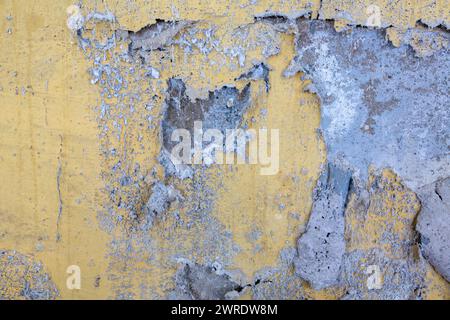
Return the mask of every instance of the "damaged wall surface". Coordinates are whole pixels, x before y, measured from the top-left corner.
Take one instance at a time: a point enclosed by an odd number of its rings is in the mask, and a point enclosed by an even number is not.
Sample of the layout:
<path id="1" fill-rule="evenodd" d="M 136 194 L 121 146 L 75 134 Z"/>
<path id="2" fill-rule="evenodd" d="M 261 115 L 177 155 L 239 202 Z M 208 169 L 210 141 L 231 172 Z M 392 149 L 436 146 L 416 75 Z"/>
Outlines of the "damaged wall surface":
<path id="1" fill-rule="evenodd" d="M 450 299 L 450 5 L 447 0 L 397 1 L 300 1 L 186 1 L 4 0 L 0 2 L 0 108 L 0 220 L 0 299 Z M 176 163 L 170 153 L 178 143 L 171 137 L 182 128 L 189 137 L 188 155 L 196 155 L 196 121 L 202 121 L 202 134 L 212 128 L 219 135 L 235 129 L 248 144 L 264 141 L 249 134 L 269 132 L 267 159 L 279 160 L 276 173 L 260 174 L 268 162 L 251 162 L 250 151 L 240 152 L 234 144 L 208 140 L 205 146 L 223 148 L 223 157 L 236 150 L 235 163 Z"/>

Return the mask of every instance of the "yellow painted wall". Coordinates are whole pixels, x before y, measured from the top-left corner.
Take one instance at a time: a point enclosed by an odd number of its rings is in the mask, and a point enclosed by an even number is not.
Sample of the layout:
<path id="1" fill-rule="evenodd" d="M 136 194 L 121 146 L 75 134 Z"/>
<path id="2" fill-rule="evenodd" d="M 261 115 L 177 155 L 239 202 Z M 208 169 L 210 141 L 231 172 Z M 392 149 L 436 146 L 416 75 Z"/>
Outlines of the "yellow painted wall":
<path id="1" fill-rule="evenodd" d="M 113 239 L 134 241 L 127 220 L 112 232 L 103 231 L 98 218 L 109 204 L 104 186 L 113 180 L 103 175 L 112 164 L 101 151 L 104 145 L 117 147 L 120 154 L 126 147 L 112 136 L 100 137 L 97 107 L 101 101 L 99 86 L 91 84 L 88 70 L 93 62 L 86 58 L 78 45 L 76 37 L 66 25 L 67 15 L 66 10 L 73 2 L 69 0 L 0 0 L 0 250 L 14 250 L 41 262 L 60 292 L 60 299 L 102 299 L 118 297 L 118 292 L 131 293 L 133 298 L 163 297 L 165 288 L 173 282 L 176 266 L 168 263 L 181 247 L 202 263 L 202 250 L 214 250 L 201 242 L 201 224 L 190 231 L 169 228 L 173 221 L 169 218 L 149 233 L 153 248 L 161 248 L 160 252 L 132 252 L 129 257 L 126 249 L 112 244 Z M 306 84 L 300 77 L 284 78 L 282 73 L 294 56 L 294 37 L 290 34 L 279 34 L 280 53 L 266 59 L 272 69 L 270 76 L 271 90 L 266 94 L 261 80 L 252 87 L 253 104 L 245 119 L 257 118 L 254 127 L 280 128 L 280 173 L 274 176 L 260 176 L 256 166 L 235 166 L 233 170 L 211 168 L 211 186 L 217 195 L 212 215 L 232 236 L 232 240 L 241 250 L 226 268 L 240 270 L 248 280 L 264 267 L 276 267 L 281 249 L 294 246 L 299 234 L 307 224 L 312 202 L 311 194 L 326 156 L 324 144 L 316 133 L 320 123 L 320 109 L 318 97 L 302 90 Z M 234 42 L 233 31 L 253 23 L 253 15 L 266 11 L 288 13 L 304 8 L 311 2 L 312 17 L 317 16 L 320 1 L 258 1 L 256 5 L 250 5 L 251 1 L 83 1 L 82 12 L 111 10 L 116 15 L 118 23 L 104 27 L 136 31 L 158 19 L 195 20 L 205 25 L 214 25 L 224 44 Z M 242 88 L 244 84 L 233 80 L 251 66 L 253 60 L 264 59 L 259 49 L 250 50 L 244 66 L 233 69 L 207 63 L 211 58 L 198 53 L 187 55 L 175 45 L 171 61 L 154 58 L 161 75 L 160 79 L 150 80 L 157 96 L 156 109 L 161 107 L 168 77 L 179 76 L 202 97 L 207 91 L 232 83 Z M 159 151 L 157 130 L 140 131 L 139 110 L 146 101 L 141 101 L 137 103 L 137 113 L 127 129 L 127 155 L 149 173 L 154 166 L 158 167 L 157 178 L 163 175 L 156 159 Z M 406 17 L 402 11 L 392 11 L 388 17 L 399 15 L 403 27 L 407 27 L 424 15 L 448 20 L 448 3 L 439 0 L 440 8 L 430 12 L 421 10 L 422 1 L 400 1 L 410 9 Z M 430 268 L 426 298 L 450 298 L 449 285 Z M 368 249 L 384 222 L 371 217 L 360 230 L 362 240 L 350 245 Z M 82 269 L 82 290 L 69 290 L 66 286 L 66 267 L 77 264 Z M 308 298 L 339 298 L 342 293 L 339 289 L 316 292 L 305 284 L 297 289 Z M 255 225 L 263 233 L 256 243 L 248 240 L 247 235 Z M 386 201 L 386 206 L 406 215 L 413 209 Z M 17 290 L 12 286 L 0 293 L 8 298 L 19 298 Z M 128 90 L 145 91 L 146 84 L 132 82 Z M 186 193 L 193 192 L 186 183 L 174 181 L 178 188 Z M 387 183 L 399 183 L 391 173 L 385 172 Z M 268 108 L 266 119 L 257 117 L 261 108 Z M 393 232 L 403 233 L 404 225 L 396 223 Z M 383 9 L 387 1 L 375 0 Z M 167 225 L 170 235 L 162 231 Z M 356 217 L 349 224 L 358 224 Z M 142 133 L 144 143 L 137 138 Z"/>

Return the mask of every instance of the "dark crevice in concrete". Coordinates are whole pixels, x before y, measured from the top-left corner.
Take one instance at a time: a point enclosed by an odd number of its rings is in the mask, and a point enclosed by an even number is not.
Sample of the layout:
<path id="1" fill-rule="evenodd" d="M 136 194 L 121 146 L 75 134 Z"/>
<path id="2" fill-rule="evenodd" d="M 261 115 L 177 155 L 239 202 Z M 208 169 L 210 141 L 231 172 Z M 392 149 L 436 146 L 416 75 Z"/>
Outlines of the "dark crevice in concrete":
<path id="1" fill-rule="evenodd" d="M 254 21 L 256 22 L 263 21 L 268 22 L 272 24 L 286 23 L 289 20 L 287 16 L 279 14 L 272 14 L 268 15 L 258 16 L 254 17 Z"/>
<path id="2" fill-rule="evenodd" d="M 344 215 L 349 191 L 351 187 L 351 173 L 336 166 L 329 163 L 321 175 L 314 190 L 313 205 L 306 232 L 299 239 L 297 245 L 297 256 L 294 262 L 296 273 L 311 284 L 313 288 L 320 290 L 337 284 L 339 276 L 342 259 L 345 252 L 345 241 L 344 237 L 345 221 Z"/>

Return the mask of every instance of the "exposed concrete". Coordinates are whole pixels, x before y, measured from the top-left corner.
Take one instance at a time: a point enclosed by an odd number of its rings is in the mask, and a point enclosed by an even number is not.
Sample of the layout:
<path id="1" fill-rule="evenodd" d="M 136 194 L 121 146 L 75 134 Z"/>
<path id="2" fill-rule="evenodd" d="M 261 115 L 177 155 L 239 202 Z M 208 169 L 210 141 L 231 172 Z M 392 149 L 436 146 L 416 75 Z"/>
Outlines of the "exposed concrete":
<path id="1" fill-rule="evenodd" d="M 373 299 L 380 300 L 399 300 L 416 299 L 415 290 L 423 280 L 418 275 L 417 270 L 411 260 L 397 259 L 389 259 L 382 250 L 377 249 L 373 249 L 368 251 L 362 250 L 356 250 L 347 254 L 343 260 L 342 269 L 342 283 L 348 287 L 346 294 L 342 299 L 349 300 Z M 379 277 L 380 288 L 372 288 L 368 286 L 369 277 Z M 375 266 L 380 269 L 380 273 L 368 273 L 371 271 L 370 266 Z"/>
<path id="2" fill-rule="evenodd" d="M 182 196 L 180 194 L 173 186 L 167 186 L 161 182 L 157 181 L 152 187 L 152 193 L 148 201 L 145 206 L 144 210 L 146 219 L 146 224 L 149 228 L 155 223 L 155 219 L 159 217 L 166 212 L 172 202 L 173 202 Z"/>
<path id="3" fill-rule="evenodd" d="M 314 194 L 313 201 L 314 201 L 306 232 L 302 235 L 298 241 L 298 256 L 294 261 L 296 272 L 299 276 L 308 281 L 314 288 L 318 290 L 337 284 L 340 271 L 341 263 L 345 251 L 344 228 L 345 224 L 344 211 L 351 179 L 351 173 L 340 168 L 333 164 L 329 164 L 323 172 L 317 184 Z"/>
<path id="4" fill-rule="evenodd" d="M 397 47 L 405 44 L 411 46 L 417 57 L 425 57 L 430 56 L 440 51 L 450 49 L 450 32 L 438 29 L 431 29 L 418 26 L 418 27 L 405 30 L 394 28 L 390 28 L 386 30 L 386 34 L 389 40 Z"/>
<path id="5" fill-rule="evenodd" d="M 269 77 L 269 73 L 270 69 L 267 65 L 263 63 L 260 63 L 255 65 L 247 72 L 238 77 L 237 80 L 247 79 L 252 80 L 264 80 L 264 81 L 266 85 L 266 92 L 268 92 L 270 88 Z"/>
<path id="6" fill-rule="evenodd" d="M 419 194 L 422 206 L 419 216 L 418 216 L 416 229 L 420 234 L 420 245 L 421 251 L 424 256 L 430 263 L 446 280 L 450 282 L 450 178 L 447 178 L 426 186 L 420 189 Z"/>
<path id="7" fill-rule="evenodd" d="M 295 273 L 292 266 L 297 255 L 297 251 L 296 248 L 284 248 L 280 254 L 278 266 L 271 268 L 266 268 L 256 273 L 255 279 L 259 279 L 258 284 L 252 287 L 252 293 L 254 298 L 260 300 L 266 300 L 270 299 L 275 300 L 303 300 L 307 297 L 304 291 L 298 289 L 303 289 L 304 281 L 299 277 Z"/>
<path id="8" fill-rule="evenodd" d="M 192 178 L 194 174 L 194 170 L 190 165 L 181 163 L 179 164 L 174 164 L 171 159 L 171 155 L 170 155 L 169 151 L 164 148 L 161 151 L 158 157 L 158 162 L 162 165 L 164 169 L 164 173 L 165 177 L 175 176 L 176 177 L 183 180 L 183 179 Z"/>
<path id="9" fill-rule="evenodd" d="M 450 159 L 447 155 L 450 135 L 448 103 L 450 56 L 443 50 L 437 50 L 432 56 L 417 58 L 408 46 L 393 47 L 385 38 L 385 31 L 356 27 L 344 32 L 336 33 L 331 22 L 298 20 L 299 33 L 297 37 L 297 56 L 285 73 L 288 77 L 300 71 L 313 81 L 308 90 L 317 92 L 321 100 L 321 128 L 327 146 L 328 160 L 350 167 L 355 171 L 355 177 L 366 181 L 369 164 L 380 168 L 390 167 L 403 178 L 407 186 L 415 190 L 419 187 L 445 177 L 450 170 Z"/>
<path id="10" fill-rule="evenodd" d="M 200 99 L 194 99 L 194 101 L 187 95 L 185 83 L 180 79 L 170 79 L 168 83 L 166 106 L 162 123 L 163 137 L 163 143 L 165 148 L 170 150 L 174 143 L 171 139 L 171 135 L 174 129 L 186 129 L 190 131 L 192 138 L 194 130 L 194 121 L 203 121 L 203 129 L 217 129 L 223 131 L 236 128 L 242 123 L 242 118 L 245 112 L 250 105 L 250 85 L 248 85 L 241 91 L 233 87 L 225 86 L 213 92 L 209 92 L 208 99 L 204 100 Z"/>
<path id="11" fill-rule="evenodd" d="M 156 23 L 148 26 L 136 32 L 130 32 L 129 36 L 131 40 L 130 50 L 134 51 L 139 50 L 147 51 L 156 50 L 160 50 L 172 44 L 176 35 L 182 30 L 187 27 L 193 24 L 193 22 L 187 21 L 157 21 Z"/>

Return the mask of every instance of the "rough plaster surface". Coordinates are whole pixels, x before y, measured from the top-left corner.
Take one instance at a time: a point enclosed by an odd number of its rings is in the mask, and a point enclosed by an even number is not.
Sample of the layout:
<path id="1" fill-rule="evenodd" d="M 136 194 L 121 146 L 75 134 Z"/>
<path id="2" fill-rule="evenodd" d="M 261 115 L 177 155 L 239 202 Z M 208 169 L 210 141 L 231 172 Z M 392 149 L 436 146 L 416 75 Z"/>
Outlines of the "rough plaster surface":
<path id="1" fill-rule="evenodd" d="M 420 246 L 424 255 L 443 277 L 450 281 L 450 241 L 449 237 L 450 233 L 450 179 L 448 178 L 429 185 L 425 186 L 418 192 L 422 203 L 422 208 L 417 223 L 417 230 L 420 234 Z"/>
<path id="2" fill-rule="evenodd" d="M 8 251 L 0 250 L 0 300 L 7 299 L 44 300 L 53 300 L 59 296 L 59 292 L 51 278 L 44 269 L 42 263 L 35 261 L 33 257 L 27 256 L 15 251 Z"/>
<path id="3" fill-rule="evenodd" d="M 329 164 L 322 174 L 318 181 L 313 199 L 314 202 L 306 231 L 298 240 L 298 256 L 294 262 L 296 271 L 300 277 L 310 282 L 313 287 L 318 290 L 337 284 L 341 266 L 342 259 L 345 252 L 345 244 L 344 233 L 345 223 L 344 212 L 351 179 L 351 173 L 343 170 L 333 164 Z"/>
<path id="4" fill-rule="evenodd" d="M 423 284 L 427 282 L 427 264 L 418 254 L 417 234 L 414 229 L 415 219 L 420 209 L 420 202 L 415 193 L 403 185 L 402 180 L 390 170 L 386 169 L 379 173 L 370 173 L 368 185 L 364 188 L 351 188 L 345 213 L 346 225 L 345 235 L 347 251 L 342 260 L 341 273 L 338 281 L 347 287 L 343 299 L 421 299 L 425 292 Z M 379 287 L 375 285 L 378 280 Z"/>
<path id="5" fill-rule="evenodd" d="M 201 300 L 223 300 L 229 297 L 234 297 L 239 296 L 239 292 L 243 289 L 240 285 L 232 280 L 229 274 L 222 270 L 220 265 L 204 266 L 187 262 L 182 264 L 176 276 L 176 288 L 174 292 L 170 293 L 169 298 L 174 299 Z"/>
<path id="6" fill-rule="evenodd" d="M 348 300 L 370 299 L 383 300 L 407 300 L 413 298 L 416 294 L 415 289 L 420 286 L 421 280 L 416 278 L 417 270 L 414 270 L 414 266 L 411 261 L 400 259 L 389 259 L 382 250 L 373 249 L 366 252 L 359 250 L 352 251 L 346 256 L 342 266 L 342 276 L 349 289 L 342 298 Z M 368 275 L 366 271 L 370 265 L 377 266 L 383 271 L 382 278 L 383 287 L 379 289 L 368 290 L 367 283 Z"/>
<path id="7" fill-rule="evenodd" d="M 447 194 L 449 121 L 448 0 L 412 2 L 375 0 L 341 1 L 207 1 L 118 1 L 107 4 L 92 0 L 77 2 L 41 0 L 1 0 L 0 32 L 0 105 L 4 114 L 0 119 L 0 177 L 8 183 L 0 184 L 0 247 L 5 250 L 0 263 L 0 298 L 52 299 L 57 298 L 168 299 L 449 299 Z M 193 120 L 204 120 L 208 127 L 280 129 L 280 171 L 276 176 L 260 177 L 257 167 L 242 165 L 211 166 L 199 165 L 175 167 L 168 159 L 167 133 L 180 125 L 191 131 Z M 66 267 L 79 264 L 83 279 L 81 291 L 66 288 Z M 381 26 L 369 26 L 368 6 L 374 4 L 380 8 Z M 367 285 L 377 275 L 382 279 L 379 290 Z M 381 274 L 372 273 L 375 265 Z"/>
<path id="8" fill-rule="evenodd" d="M 151 227 L 156 219 L 167 211 L 171 203 L 175 201 L 179 197 L 179 193 L 175 190 L 173 186 L 167 186 L 160 182 L 156 182 L 153 186 L 151 195 L 148 201 L 145 206 L 145 213 L 148 227 Z"/>
<path id="9" fill-rule="evenodd" d="M 408 45 L 395 48 L 385 39 L 384 31 L 355 28 L 347 32 L 336 32 L 330 22 L 300 20 L 297 47 L 298 54 L 291 66 L 285 71 L 288 76 L 302 70 L 312 81 L 310 89 L 321 97 L 321 127 L 327 148 L 329 161 L 336 162 L 355 171 L 355 176 L 366 181 L 370 164 L 378 168 L 391 168 L 401 176 L 407 185 L 416 190 L 421 186 L 445 177 L 450 169 L 450 160 L 448 153 L 450 130 L 450 116 L 448 111 L 450 58 L 446 50 L 442 49 L 429 57 L 421 58 L 414 57 Z"/>
<path id="10" fill-rule="evenodd" d="M 163 137 L 163 145 L 167 150 L 171 150 L 176 143 L 171 140 L 173 129 L 182 128 L 189 130 L 192 138 L 194 137 L 194 121 L 201 121 L 203 130 L 212 129 L 219 129 L 224 135 L 226 129 L 233 129 L 237 128 L 241 125 L 243 116 L 250 105 L 250 86 L 248 85 L 241 91 L 233 87 L 225 86 L 213 92 L 209 92 L 208 99 L 194 99 L 194 102 L 187 94 L 185 85 L 181 79 L 169 79 L 166 103 L 167 105 L 162 123 Z"/>

